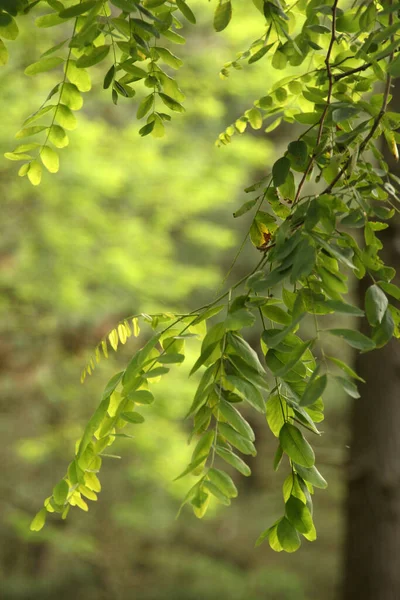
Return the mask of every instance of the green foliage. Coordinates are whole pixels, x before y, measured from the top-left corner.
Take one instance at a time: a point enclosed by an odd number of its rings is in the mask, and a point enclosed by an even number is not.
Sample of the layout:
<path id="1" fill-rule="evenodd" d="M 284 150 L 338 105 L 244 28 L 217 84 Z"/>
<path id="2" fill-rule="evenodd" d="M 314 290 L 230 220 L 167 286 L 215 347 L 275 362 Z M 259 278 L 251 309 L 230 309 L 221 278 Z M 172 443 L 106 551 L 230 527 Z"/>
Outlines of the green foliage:
<path id="1" fill-rule="evenodd" d="M 255 435 L 240 409 L 246 405 L 262 414 L 279 442 L 273 468 L 278 469 L 284 456 L 290 472 L 283 486 L 285 509 L 283 516 L 260 536 L 259 543 L 266 539 L 274 550 L 292 552 L 300 546 L 300 535 L 311 541 L 317 537 L 312 519 L 312 487 L 327 487 L 315 464 L 315 453 L 301 430 L 320 436 L 316 424 L 323 420 L 322 394 L 332 379 L 351 397 L 358 397 L 357 374 L 341 360 L 324 356 L 325 332 L 343 339 L 350 347 L 365 352 L 384 346 L 393 336 L 400 337 L 398 309 L 389 302 L 388 295 L 399 301 L 399 290 L 391 281 L 396 273 L 378 255 L 383 246 L 376 233 L 388 227 L 386 221 L 399 211 L 397 184 L 375 143 L 382 135 L 396 159 L 399 116 L 389 110 L 391 83 L 400 73 L 397 54 L 399 19 L 390 3 L 357 3 L 345 11 L 337 3 L 299 2 L 291 6 L 262 0 L 254 0 L 264 33 L 233 62 L 225 64 L 220 75 L 227 77 L 232 67 L 240 70 L 245 59 L 250 64 L 260 61 L 279 71 L 287 68 L 293 73 L 272 84 L 269 90 L 219 136 L 218 145 L 225 145 L 249 126 L 270 132 L 284 121 L 302 130 L 264 178 L 245 191 L 257 194 L 236 211 L 235 218 L 255 210 L 247 236 L 262 255 L 252 271 L 206 307 L 186 315 L 136 315 L 119 323 L 98 345 L 82 376 L 91 374 L 102 352 L 107 359 L 109 344 L 115 352 L 132 334 L 139 335 L 139 317 L 157 331 L 107 385 L 101 403 L 88 423 L 64 478 L 58 483 L 44 505 L 46 510 L 67 516 L 70 506 L 89 509 L 85 499 L 96 500 L 100 485 L 97 476 L 108 448 L 125 427 L 135 426 L 145 420 L 135 407 L 153 402 L 149 387 L 185 359 L 185 339 L 197 335 L 203 342 L 190 374 L 204 368 L 188 415 L 193 421 L 190 438 L 197 441 L 190 463 L 179 477 L 197 477 L 184 499 L 198 518 L 205 516 L 211 497 L 227 506 L 238 493 L 226 469 L 229 465 L 247 477 L 251 469 L 239 455 L 256 456 Z M 25 163 L 18 172 L 36 186 L 41 182 L 42 163 L 51 174 L 59 170 L 58 149 L 68 145 L 67 131 L 77 127 L 74 112 L 82 107 L 82 93 L 91 90 L 89 69 L 104 67 L 104 89 L 110 89 L 113 103 L 139 95 L 136 117 L 147 120 L 138 133 L 162 138 L 171 114 L 161 111 L 184 112 L 184 94 L 167 69 L 179 69 L 183 62 L 162 44 L 182 44 L 180 15 L 194 25 L 197 19 L 187 2 L 116 0 L 110 2 L 94 1 L 78 3 L 48 3 L 53 10 L 36 18 L 37 27 L 70 27 L 68 40 L 50 49 L 24 71 L 30 77 L 63 66 L 64 73 L 41 107 L 26 120 L 16 138 L 44 135 L 44 142 L 21 145 L 5 157 Z M 346 301 L 349 275 L 372 280 L 365 297 L 365 315 L 371 328 L 369 337 L 350 327 L 321 328 L 320 321 L 336 313 L 363 318 L 364 311 Z M 13 40 L 19 32 L 15 18 L 32 7 L 21 1 L 16 10 L 0 13 L 0 36 Z M 232 2 L 217 0 L 214 16 L 214 30 L 223 32 L 232 20 Z M 263 326 L 258 355 L 245 340 L 243 329 L 254 327 L 257 319 Z M 315 334 L 305 342 L 299 335 L 299 326 L 311 319 Z M 43 507 L 31 525 L 37 531 L 44 525 Z M 340 368 L 346 377 L 330 372 L 327 359 Z M 364 231 L 363 243 L 348 232 L 355 229 Z M 224 308 L 225 318 L 216 323 L 210 320 Z M 2 41 L 0 62 L 7 62 L 7 51 Z M 31 123 L 51 118 L 47 125 Z"/>

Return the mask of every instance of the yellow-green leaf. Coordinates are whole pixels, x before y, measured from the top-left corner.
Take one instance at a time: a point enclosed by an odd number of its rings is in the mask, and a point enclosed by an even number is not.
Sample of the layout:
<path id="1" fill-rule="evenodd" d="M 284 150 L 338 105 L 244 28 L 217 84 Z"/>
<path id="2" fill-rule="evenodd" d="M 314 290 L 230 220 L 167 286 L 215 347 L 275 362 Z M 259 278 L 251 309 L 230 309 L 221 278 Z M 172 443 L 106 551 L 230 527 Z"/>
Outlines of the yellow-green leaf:
<path id="1" fill-rule="evenodd" d="M 76 67 L 76 61 L 70 60 L 67 65 L 67 70 L 66 72 L 68 80 L 73 84 L 75 84 L 79 91 L 84 92 L 90 91 L 91 87 L 91 80 L 88 72 L 85 69 Z"/>
<path id="2" fill-rule="evenodd" d="M 44 146 L 40 153 L 40 157 L 44 165 L 50 173 L 54 173 L 58 172 L 59 168 L 59 158 L 57 153 L 53 149 L 48 146 Z"/>
<path id="3" fill-rule="evenodd" d="M 215 12 L 214 17 L 214 27 L 215 31 L 219 32 L 225 29 L 228 25 L 232 17 L 232 5 L 230 0 L 226 1 L 220 0 Z"/>
<path id="4" fill-rule="evenodd" d="M 64 129 L 68 130 L 72 130 L 76 128 L 77 124 L 76 118 L 69 107 L 63 104 L 60 104 L 55 114 L 55 119 Z"/>
<path id="5" fill-rule="evenodd" d="M 49 134 L 49 141 L 53 143 L 57 148 L 61 148 L 66 147 L 69 143 L 69 139 L 65 131 L 61 126 L 57 125 L 52 125 Z"/>
<path id="6" fill-rule="evenodd" d="M 45 508 L 42 508 L 35 516 L 30 525 L 30 530 L 33 531 L 40 531 L 43 527 L 45 523 L 46 518 L 46 514 L 47 512 Z"/>
<path id="7" fill-rule="evenodd" d="M 32 185 L 36 186 L 40 184 L 42 175 L 42 168 L 40 164 L 37 160 L 35 160 L 30 163 L 28 172 L 27 173 L 28 178 Z"/>
<path id="8" fill-rule="evenodd" d="M 67 105 L 71 110 L 80 110 L 83 105 L 83 99 L 80 92 L 75 84 L 69 83 L 67 82 L 63 84 L 60 100 L 63 104 Z"/>
<path id="9" fill-rule="evenodd" d="M 116 329 L 115 329 L 111 331 L 108 337 L 111 345 L 115 352 L 117 350 L 119 339 Z"/>
<path id="10" fill-rule="evenodd" d="M 31 76 L 54 69 L 62 63 L 64 59 L 60 57 L 48 57 L 42 59 L 39 61 L 29 65 L 24 71 L 25 75 Z"/>

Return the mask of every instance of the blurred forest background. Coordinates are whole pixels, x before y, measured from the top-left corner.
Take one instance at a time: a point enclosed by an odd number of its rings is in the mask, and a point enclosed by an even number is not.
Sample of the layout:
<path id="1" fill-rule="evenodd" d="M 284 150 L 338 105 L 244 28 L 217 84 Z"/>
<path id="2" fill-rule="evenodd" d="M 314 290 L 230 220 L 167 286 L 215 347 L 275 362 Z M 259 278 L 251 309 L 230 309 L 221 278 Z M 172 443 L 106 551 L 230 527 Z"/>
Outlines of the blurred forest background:
<path id="1" fill-rule="evenodd" d="M 109 93 L 102 90 L 103 72 L 99 69 L 88 104 L 78 115 L 79 128 L 70 135 L 70 147 L 62 152 L 60 174 L 46 175 L 39 189 L 17 177 L 15 163 L 0 159 L 2 207 L 0 253 L 1 302 L 0 383 L 1 398 L 0 571 L 2 600 L 104 599 L 177 600 L 306 600 L 335 598 L 339 587 L 343 529 L 343 506 L 349 400 L 330 389 L 326 397 L 327 416 L 322 439 L 318 439 L 318 466 L 330 483 L 327 492 L 317 492 L 314 512 L 319 538 L 314 544 L 305 542 L 296 555 L 274 554 L 266 544 L 255 550 L 255 539 L 282 511 L 280 484 L 286 472 L 275 474 L 271 467 L 276 444 L 260 416 L 250 415 L 257 435 L 258 458 L 251 460 L 252 478 L 236 478 L 240 497 L 228 508 L 217 506 L 204 521 L 197 521 L 189 509 L 175 520 L 179 504 L 189 486 L 188 480 L 172 481 L 188 461 L 187 426 L 183 419 L 196 385 L 186 377 L 191 364 L 174 369 L 166 382 L 155 387 L 156 401 L 146 415 L 146 424 L 135 429 L 135 440 L 119 440 L 112 449 L 123 458 L 105 462 L 102 473 L 103 492 L 87 514 L 75 509 L 65 523 L 56 517 L 39 533 L 29 533 L 29 521 L 65 470 L 84 425 L 97 404 L 106 381 L 146 338 L 145 330 L 139 340 L 133 338 L 81 385 L 78 378 L 92 348 L 121 318 L 142 311 L 188 311 L 212 299 L 249 224 L 246 218 L 235 221 L 231 213 L 245 201 L 244 188 L 263 176 L 294 134 L 283 128 L 269 134 L 254 131 L 235 138 L 231 146 L 215 148 L 216 136 L 266 91 L 276 73 L 266 72 L 262 61 L 221 81 L 217 72 L 254 38 L 261 22 L 247 5 L 223 35 L 212 33 L 212 7 L 199 0 L 191 2 L 201 23 L 190 32 L 188 45 L 179 51 L 186 64 L 177 77 L 187 96 L 186 115 L 175 118 L 164 139 L 140 138 L 135 116 L 137 101 L 122 98 L 115 108 Z M 3 117 L 0 133 L 0 155 L 13 148 L 14 136 L 24 118 L 39 106 L 59 77 L 51 72 L 36 79 L 23 76 L 24 68 L 58 40 L 52 29 L 36 30 L 29 14 L 19 42 L 9 44 L 13 60 L 0 72 L 0 95 Z M 235 269 L 235 278 L 246 274 L 259 258 L 256 249 L 246 247 Z"/>

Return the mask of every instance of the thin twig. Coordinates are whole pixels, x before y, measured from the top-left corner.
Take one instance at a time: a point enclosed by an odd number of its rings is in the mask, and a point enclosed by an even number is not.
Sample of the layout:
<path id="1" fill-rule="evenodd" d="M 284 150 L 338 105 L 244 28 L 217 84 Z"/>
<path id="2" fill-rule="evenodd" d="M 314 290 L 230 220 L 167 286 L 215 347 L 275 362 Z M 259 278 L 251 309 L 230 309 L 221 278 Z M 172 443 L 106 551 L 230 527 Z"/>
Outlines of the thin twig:
<path id="1" fill-rule="evenodd" d="M 332 25 L 330 42 L 325 60 L 326 69 L 328 78 L 328 93 L 325 107 L 321 116 L 319 123 L 319 128 L 314 150 L 306 169 L 300 182 L 297 191 L 293 204 L 294 205 L 298 202 L 303 187 L 312 168 L 317 155 L 317 149 L 321 141 L 323 132 L 324 125 L 331 101 L 334 81 L 330 61 L 331 55 L 336 38 L 336 13 L 338 2 L 338 0 L 335 0 L 332 7 Z"/>
<path id="2" fill-rule="evenodd" d="M 378 114 L 375 118 L 370 131 L 359 147 L 359 156 L 365 150 L 368 144 L 373 137 L 380 124 L 381 121 L 385 115 L 389 100 L 390 91 L 392 80 L 390 73 L 388 71 L 387 75 L 381 108 Z M 335 185 L 342 177 L 351 163 L 352 157 L 350 156 L 331 183 L 325 189 L 322 194 L 330 193 Z M 394 51 L 392 51 L 389 57 L 388 66 L 394 60 Z M 389 13 L 389 25 L 393 24 L 393 14 Z M 393 35 L 391 39 L 393 42 Z"/>

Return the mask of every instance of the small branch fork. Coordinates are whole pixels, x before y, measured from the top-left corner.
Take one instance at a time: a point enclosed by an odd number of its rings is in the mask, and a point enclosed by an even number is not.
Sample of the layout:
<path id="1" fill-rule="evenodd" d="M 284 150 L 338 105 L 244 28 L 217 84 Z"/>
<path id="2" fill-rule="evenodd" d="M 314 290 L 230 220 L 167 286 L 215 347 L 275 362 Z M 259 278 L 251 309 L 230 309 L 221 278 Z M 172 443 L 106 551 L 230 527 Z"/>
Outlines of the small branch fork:
<path id="1" fill-rule="evenodd" d="M 332 22 L 331 37 L 325 61 L 326 68 L 328 79 L 328 92 L 326 104 L 320 119 L 318 133 L 314 151 L 309 162 L 301 180 L 299 184 L 293 204 L 294 206 L 299 200 L 302 189 L 313 166 L 317 153 L 317 149 L 321 141 L 324 125 L 331 101 L 334 82 L 334 78 L 332 73 L 330 61 L 331 55 L 336 38 L 336 13 L 339 0 L 334 0 L 332 7 Z"/>

